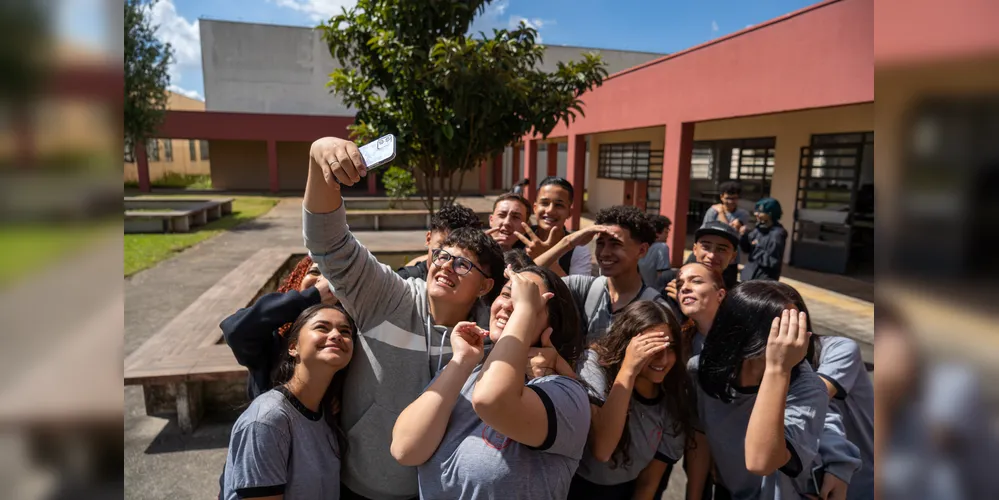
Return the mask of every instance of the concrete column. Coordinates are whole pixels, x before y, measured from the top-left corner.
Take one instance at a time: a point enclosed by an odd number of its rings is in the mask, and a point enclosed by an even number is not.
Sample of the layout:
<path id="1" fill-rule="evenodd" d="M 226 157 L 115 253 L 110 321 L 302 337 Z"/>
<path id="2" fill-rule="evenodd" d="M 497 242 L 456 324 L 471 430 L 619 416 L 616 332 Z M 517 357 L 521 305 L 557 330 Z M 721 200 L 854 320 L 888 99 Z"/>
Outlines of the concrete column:
<path id="1" fill-rule="evenodd" d="M 547 157 L 546 176 L 557 176 L 558 155 L 559 143 L 547 143 Z"/>
<path id="2" fill-rule="evenodd" d="M 665 127 L 664 159 L 661 197 L 661 213 L 673 221 L 668 244 L 671 251 L 671 264 L 674 268 L 682 265 L 686 234 L 686 222 L 689 203 L 690 168 L 694 130 L 694 123 L 669 123 Z"/>
<path id="3" fill-rule="evenodd" d="M 269 171 L 269 189 L 271 193 L 278 193 L 280 189 L 279 175 L 277 158 L 276 141 L 274 140 L 268 140 L 267 143 L 268 167 Z"/>
<path id="4" fill-rule="evenodd" d="M 366 175 L 368 194 L 373 195 L 377 194 L 377 172 L 370 172 Z"/>
<path id="5" fill-rule="evenodd" d="M 485 195 L 487 191 L 488 173 L 488 167 L 490 162 L 484 159 L 479 165 L 479 194 Z"/>
<path id="6" fill-rule="evenodd" d="M 523 194 L 529 201 L 533 202 L 536 196 L 536 192 L 537 184 L 539 180 L 537 174 L 537 166 L 538 140 L 525 140 L 524 145 L 525 158 L 524 165 L 524 177 L 528 182 Z"/>
<path id="7" fill-rule="evenodd" d="M 580 219 L 583 208 L 583 195 L 585 188 L 585 171 L 586 145 L 585 136 L 578 134 L 570 134 L 568 142 L 567 174 L 568 180 L 573 187 L 574 195 L 572 202 L 570 217 L 567 222 L 570 230 L 574 231 L 580 229 Z"/>
<path id="8" fill-rule="evenodd" d="M 140 192 L 149 193 L 151 188 L 148 159 L 144 140 L 139 140 L 133 147 L 133 152 L 136 162 L 137 172 Z"/>
<path id="9" fill-rule="evenodd" d="M 494 157 L 492 164 L 493 171 L 492 180 L 493 182 L 492 189 L 497 190 L 502 189 L 503 181 L 503 152 Z"/>
<path id="10" fill-rule="evenodd" d="M 520 174 L 520 152 L 518 147 L 515 145 L 511 148 L 512 152 L 512 157 L 511 180 L 511 187 L 517 182 L 521 179 Z"/>

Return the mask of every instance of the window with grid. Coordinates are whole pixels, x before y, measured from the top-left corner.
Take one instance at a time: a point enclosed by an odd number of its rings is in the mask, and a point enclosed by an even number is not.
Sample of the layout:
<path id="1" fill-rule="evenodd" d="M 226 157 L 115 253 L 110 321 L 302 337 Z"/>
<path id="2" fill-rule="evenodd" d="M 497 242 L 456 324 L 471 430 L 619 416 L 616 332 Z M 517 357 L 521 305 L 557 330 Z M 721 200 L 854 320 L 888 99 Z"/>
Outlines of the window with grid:
<path id="1" fill-rule="evenodd" d="M 167 162 L 173 162 L 173 157 L 172 140 L 168 139 L 163 141 L 164 159 Z"/>
<path id="2" fill-rule="evenodd" d="M 712 143 L 699 143 L 695 142 L 692 149 L 691 166 L 691 173 L 690 178 L 693 180 L 710 180 L 713 178 L 714 164 L 714 149 Z"/>
<path id="3" fill-rule="evenodd" d="M 729 178 L 733 180 L 747 180 L 764 181 L 772 178 L 775 162 L 774 158 L 775 152 L 775 138 L 760 138 L 758 139 L 746 139 L 741 141 L 738 147 L 732 148 L 731 154 Z"/>
<path id="4" fill-rule="evenodd" d="M 188 141 L 189 145 L 189 149 L 190 161 L 195 162 L 193 161 L 197 161 L 197 156 L 196 141 L 192 140 Z"/>
<path id="5" fill-rule="evenodd" d="M 147 154 L 149 161 L 159 161 L 160 159 L 158 141 L 154 139 L 149 139 L 146 143 L 146 148 Z"/>
<path id="6" fill-rule="evenodd" d="M 209 160 L 209 142 L 205 140 L 201 140 L 199 145 L 200 149 L 200 155 L 201 160 Z"/>
<path id="7" fill-rule="evenodd" d="M 599 149 L 598 168 L 598 178 L 626 180 L 648 180 L 650 159 L 650 142 L 635 143 L 601 144 Z"/>

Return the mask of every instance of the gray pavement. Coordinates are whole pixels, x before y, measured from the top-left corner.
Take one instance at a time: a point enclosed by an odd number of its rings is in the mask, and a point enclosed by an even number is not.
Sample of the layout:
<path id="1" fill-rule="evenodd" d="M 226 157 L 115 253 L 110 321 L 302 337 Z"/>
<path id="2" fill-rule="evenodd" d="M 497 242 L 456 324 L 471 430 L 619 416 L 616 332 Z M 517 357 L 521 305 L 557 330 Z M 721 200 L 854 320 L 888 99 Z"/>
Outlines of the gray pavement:
<path id="1" fill-rule="evenodd" d="M 124 353 L 126 357 L 238 264 L 261 248 L 272 246 L 302 246 L 300 198 L 285 198 L 267 214 L 186 250 L 170 259 L 124 280 L 125 312 L 125 334 Z M 124 457 L 125 497 L 141 499 L 202 499 L 217 494 L 219 477 L 225 458 L 231 421 L 214 420 L 209 416 L 192 435 L 181 435 L 175 421 L 145 414 L 141 387 L 126 387 L 124 391 Z M 357 232 L 358 239 L 373 251 L 420 251 L 424 241 L 424 231 L 401 231 L 397 232 Z M 832 301 L 835 309 L 826 310 L 811 298 L 807 298 L 816 321 L 831 321 L 844 315 L 851 303 Z M 674 471 L 666 499 L 682 499 L 686 480 L 680 468 Z M 491 208 L 491 199 L 458 200 L 469 205 L 481 204 Z M 846 326 L 835 326 L 830 329 L 842 333 Z"/>

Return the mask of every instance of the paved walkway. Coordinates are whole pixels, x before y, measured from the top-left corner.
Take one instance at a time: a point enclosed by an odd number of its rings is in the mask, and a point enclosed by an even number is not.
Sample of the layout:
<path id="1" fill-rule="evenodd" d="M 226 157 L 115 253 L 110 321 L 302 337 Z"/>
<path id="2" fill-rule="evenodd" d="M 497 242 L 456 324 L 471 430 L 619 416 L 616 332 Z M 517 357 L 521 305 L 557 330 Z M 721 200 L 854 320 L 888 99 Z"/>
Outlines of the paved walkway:
<path id="1" fill-rule="evenodd" d="M 238 264 L 261 248 L 271 246 L 302 246 L 301 219 L 301 198 L 285 198 L 267 214 L 219 236 L 203 242 L 160 264 L 124 280 L 125 357 L 132 352 Z M 206 419 L 193 435 L 182 435 L 176 425 L 165 418 L 145 415 L 141 387 L 126 387 L 124 419 L 124 468 L 127 498 L 202 499 L 216 494 L 232 422 Z M 863 302 L 806 285 L 795 284 L 806 298 L 816 323 L 827 326 L 830 331 L 862 337 L 868 316 Z M 360 232 L 355 235 L 372 251 L 420 251 L 423 247 L 424 231 L 401 231 L 397 232 Z M 682 471 L 678 471 L 667 498 L 682 498 L 683 478 Z M 491 208 L 492 200 L 480 198 L 459 199 L 474 209 L 481 205 Z M 873 310 L 871 306 L 869 318 L 872 332 Z"/>

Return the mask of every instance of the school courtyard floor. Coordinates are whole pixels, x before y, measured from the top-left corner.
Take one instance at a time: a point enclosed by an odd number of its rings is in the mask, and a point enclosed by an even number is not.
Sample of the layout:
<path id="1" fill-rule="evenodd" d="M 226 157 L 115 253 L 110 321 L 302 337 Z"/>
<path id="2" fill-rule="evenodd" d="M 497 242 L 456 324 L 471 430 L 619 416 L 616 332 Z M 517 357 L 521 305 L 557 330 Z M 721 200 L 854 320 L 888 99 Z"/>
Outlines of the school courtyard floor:
<path id="1" fill-rule="evenodd" d="M 302 246 L 301 198 L 285 198 L 267 214 L 218 236 L 188 249 L 174 257 L 124 280 L 124 353 L 126 357 L 227 273 L 261 248 L 271 246 Z M 141 387 L 124 387 L 124 455 L 125 497 L 140 499 L 203 499 L 217 495 L 219 475 L 224 464 L 231 422 L 206 419 L 192 435 L 183 435 L 174 421 L 145 415 Z M 846 335 L 858 340 L 865 349 L 865 359 L 870 363 L 873 352 L 873 303 L 795 280 L 787 279 L 789 283 L 797 287 L 808 302 L 818 332 Z M 421 250 L 424 240 L 424 231 L 357 232 L 358 239 L 374 252 L 382 251 Z M 681 499 L 685 480 L 681 470 L 676 470 L 665 499 Z M 469 198 L 458 200 L 476 210 L 482 205 L 491 210 L 491 199 Z"/>

